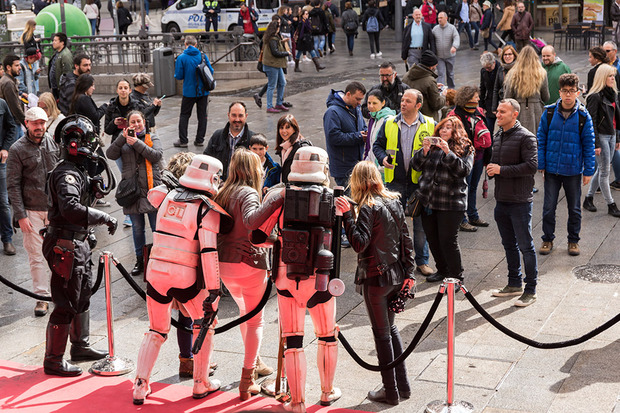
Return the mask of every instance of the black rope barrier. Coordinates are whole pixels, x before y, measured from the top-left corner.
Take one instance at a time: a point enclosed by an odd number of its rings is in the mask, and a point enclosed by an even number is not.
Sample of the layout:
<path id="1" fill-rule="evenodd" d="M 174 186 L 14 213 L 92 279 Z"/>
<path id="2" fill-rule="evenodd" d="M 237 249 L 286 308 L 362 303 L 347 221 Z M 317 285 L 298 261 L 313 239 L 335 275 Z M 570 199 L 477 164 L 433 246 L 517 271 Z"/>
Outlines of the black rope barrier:
<path id="1" fill-rule="evenodd" d="M 405 360 L 413 351 L 421 339 L 433 318 L 444 295 L 443 289 L 440 289 L 436 296 L 434 301 L 426 317 L 423 321 L 412 341 L 402 354 L 391 362 L 385 365 L 372 365 L 363 360 L 354 350 L 341 332 L 339 332 L 338 337 L 345 349 L 354 360 L 362 367 L 371 371 L 383 371 L 395 368 L 396 366 L 405 361 Z"/>
<path id="2" fill-rule="evenodd" d="M 580 337 L 566 341 L 545 343 L 536 341 L 523 336 L 507 328 L 496 320 L 480 305 L 470 292 L 463 287 L 461 287 L 467 299 L 480 315 L 496 328 L 505 334 L 514 339 L 530 346 L 541 349 L 554 349 L 563 348 L 580 344 L 592 338 L 608 329 L 620 321 L 620 313 L 605 323 L 584 335 Z"/>
<path id="3" fill-rule="evenodd" d="M 220 327 L 215 328 L 214 333 L 219 334 L 227 331 L 249 320 L 258 314 L 265 306 L 268 300 L 272 290 L 272 282 L 268 280 L 266 289 L 261 300 L 254 309 L 242 316 Z M 113 262 L 119 270 L 125 279 L 138 295 L 144 300 L 146 300 L 146 292 L 138 285 L 120 262 L 114 259 Z M 193 330 L 182 325 L 175 319 L 171 317 L 171 324 L 178 329 L 180 329 L 191 333 Z"/>
<path id="4" fill-rule="evenodd" d="M 42 296 L 27 290 L 13 283 L 7 279 L 0 275 L 0 282 L 1 282 L 10 288 L 19 292 L 25 295 L 35 299 L 39 301 L 44 301 L 51 302 L 52 298 L 50 297 Z"/>

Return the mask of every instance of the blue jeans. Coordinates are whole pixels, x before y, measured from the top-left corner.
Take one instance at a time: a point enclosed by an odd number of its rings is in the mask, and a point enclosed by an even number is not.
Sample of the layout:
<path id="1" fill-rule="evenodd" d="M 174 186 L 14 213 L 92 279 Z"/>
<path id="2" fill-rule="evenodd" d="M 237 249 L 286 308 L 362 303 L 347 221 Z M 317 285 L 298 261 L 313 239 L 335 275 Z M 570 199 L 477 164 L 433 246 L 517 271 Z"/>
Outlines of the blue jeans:
<path id="1" fill-rule="evenodd" d="M 614 153 L 612 160 L 612 166 L 614 173 L 614 181 L 620 183 L 620 150 L 615 150 Z"/>
<path id="2" fill-rule="evenodd" d="M 278 68 L 265 65 L 263 65 L 263 69 L 268 78 L 267 95 L 267 109 L 273 108 L 273 92 L 277 85 L 277 95 L 276 106 L 281 106 L 283 102 L 284 90 L 286 83 L 283 70 L 282 68 Z"/>
<path id="3" fill-rule="evenodd" d="M 526 203 L 507 203 L 497 201 L 494 213 L 497 225 L 506 254 L 506 259 L 508 270 L 508 285 L 512 287 L 521 287 L 523 282 L 522 279 L 520 251 L 523 256 L 523 260 L 525 272 L 525 287 L 524 292 L 531 294 L 535 294 L 536 290 L 538 270 L 537 267 L 537 258 L 532 235 L 532 202 Z"/>
<path id="4" fill-rule="evenodd" d="M 454 72 L 455 56 L 443 59 L 438 59 L 438 64 L 437 69 L 438 75 L 437 82 L 442 83 L 448 86 L 448 88 L 455 88 L 454 76 Z"/>
<path id="5" fill-rule="evenodd" d="M 472 22 L 474 21 L 470 22 L 471 27 L 474 31 L 474 44 L 478 44 L 479 40 L 480 26 L 480 22 Z"/>
<path id="6" fill-rule="evenodd" d="M 468 185 L 468 201 L 466 214 L 469 221 L 480 219 L 478 213 L 476 206 L 477 190 L 481 176 L 484 170 L 483 159 L 475 161 L 472 168 L 471 173 L 467 176 L 466 180 Z M 467 220 L 464 216 L 463 222 L 467 222 Z"/>
<path id="7" fill-rule="evenodd" d="M 469 22 L 465 23 L 461 21 L 458 25 L 458 30 L 459 36 L 464 27 L 465 29 L 469 43 L 469 47 L 472 48 L 474 47 L 474 44 L 471 32 L 471 25 Z"/>
<path id="8" fill-rule="evenodd" d="M 587 195 L 589 197 L 593 197 L 597 189 L 600 187 L 604 199 L 608 205 L 614 202 L 609 185 L 610 183 L 610 169 L 611 158 L 614 152 L 616 139 L 615 135 L 609 135 L 599 134 L 600 150 L 601 148 L 600 155 L 596 156 L 596 159 L 598 168 L 592 178 Z"/>
<path id="9" fill-rule="evenodd" d="M 347 46 L 349 51 L 353 51 L 354 47 L 355 34 L 346 34 L 347 40 Z"/>
<path id="10" fill-rule="evenodd" d="M 421 217 L 413 217 L 413 237 L 415 257 L 415 261 L 417 266 L 428 264 L 429 260 L 429 248 L 423 226 Z M 407 201 L 412 194 L 418 189 L 419 185 L 412 182 L 402 183 L 396 183 L 392 182 L 385 185 L 387 188 L 393 191 L 401 193 L 401 202 L 404 210 Z"/>
<path id="11" fill-rule="evenodd" d="M 314 45 L 314 50 L 318 53 L 319 50 L 323 50 L 325 45 L 325 35 L 313 35 Z"/>
<path id="12" fill-rule="evenodd" d="M 147 215 L 151 229 L 151 231 L 155 231 L 156 225 L 157 212 L 155 211 L 150 213 L 144 214 L 129 214 L 132 222 L 132 227 L 133 239 L 136 257 L 143 257 L 143 248 L 146 242 L 145 231 L 145 215 Z"/>
<path id="13" fill-rule="evenodd" d="M 304 52 L 298 49 L 297 51 L 296 49 L 296 59 L 299 59 Z M 309 52 L 312 58 L 318 57 L 317 53 L 314 49 Z"/>
<path id="14" fill-rule="evenodd" d="M 542 241 L 551 242 L 555 239 L 556 210 L 559 196 L 560 187 L 564 187 L 568 211 L 568 220 L 567 224 L 568 242 L 573 243 L 578 243 L 580 239 L 579 236 L 581 225 L 581 210 L 580 206 L 581 190 L 581 175 L 565 176 L 547 173 L 545 173 L 544 180 L 543 229 Z"/>
<path id="15" fill-rule="evenodd" d="M 13 229 L 12 226 L 11 210 L 9 204 L 6 179 L 6 163 L 1 163 L 0 166 L 0 231 L 1 241 L 4 243 L 12 242 Z"/>
<path id="16" fill-rule="evenodd" d="M 91 29 L 92 33 L 91 34 L 92 36 L 96 35 L 96 29 L 97 19 L 89 19 L 89 21 L 91 25 Z"/>

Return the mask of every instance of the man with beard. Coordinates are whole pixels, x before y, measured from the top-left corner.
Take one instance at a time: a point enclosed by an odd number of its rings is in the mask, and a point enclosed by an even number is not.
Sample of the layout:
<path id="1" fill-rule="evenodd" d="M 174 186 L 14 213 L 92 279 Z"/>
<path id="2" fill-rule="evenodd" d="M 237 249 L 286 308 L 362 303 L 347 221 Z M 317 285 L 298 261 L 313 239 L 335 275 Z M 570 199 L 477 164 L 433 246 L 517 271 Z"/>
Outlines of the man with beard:
<path id="1" fill-rule="evenodd" d="M 421 92 L 424 97 L 423 103 L 421 110 L 423 115 L 439 119 L 438 112 L 445 104 L 445 96 L 441 94 L 437 82 L 437 75 L 435 72 L 438 64 L 438 60 L 434 53 L 429 50 L 423 52 L 422 56 L 419 63 L 414 64 L 404 78 L 403 81 L 408 86 Z"/>
<path id="2" fill-rule="evenodd" d="M 80 75 L 85 73 L 90 74 L 91 70 L 91 59 L 85 54 L 77 54 L 73 59 L 73 64 L 74 68 L 73 72 L 66 73 L 60 76 L 59 91 L 58 108 L 66 117 L 68 114 L 75 86 L 76 80 Z"/>
<path id="3" fill-rule="evenodd" d="M 374 90 L 380 90 L 385 98 L 386 106 L 398 113 L 400 112 L 400 105 L 402 96 L 405 90 L 410 87 L 404 84 L 398 76 L 395 65 L 389 61 L 384 61 L 380 66 L 379 72 L 381 83 L 372 87 L 366 95 L 361 105 L 362 109 L 362 113 L 365 118 L 369 118 L 370 117 L 367 104 L 368 93 Z"/>
<path id="4" fill-rule="evenodd" d="M 548 86 L 550 98 L 545 104 L 546 105 L 554 104 L 560 98 L 559 89 L 559 77 L 565 73 L 572 73 L 570 67 L 557 56 L 554 47 L 550 45 L 546 45 L 541 51 L 542 65 L 547 73 Z"/>
<path id="5" fill-rule="evenodd" d="M 16 77 L 20 74 L 21 70 L 20 57 L 9 53 L 3 60 L 3 64 L 4 74 L 0 80 L 0 98 L 5 100 L 16 122 L 20 125 L 25 126 L 25 116 L 22 103 L 20 99 Z M 18 138 L 22 136 L 23 133 L 20 127 L 18 130 Z"/>
<path id="6" fill-rule="evenodd" d="M 229 163 L 234 151 L 237 147 L 241 147 L 249 148 L 250 139 L 255 133 L 246 127 L 247 115 L 247 108 L 243 102 L 238 101 L 230 104 L 228 114 L 228 122 L 224 128 L 216 130 L 211 137 L 204 152 L 205 155 L 211 156 L 219 160 L 223 164 L 222 177 L 222 181 L 226 180 Z"/>

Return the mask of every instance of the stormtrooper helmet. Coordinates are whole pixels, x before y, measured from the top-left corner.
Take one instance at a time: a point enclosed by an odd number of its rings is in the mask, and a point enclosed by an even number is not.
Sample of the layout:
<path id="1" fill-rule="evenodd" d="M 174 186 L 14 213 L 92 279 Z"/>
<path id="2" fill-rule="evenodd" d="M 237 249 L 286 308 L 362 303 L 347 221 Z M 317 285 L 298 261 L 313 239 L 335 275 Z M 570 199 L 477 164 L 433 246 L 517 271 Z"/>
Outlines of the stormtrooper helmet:
<path id="1" fill-rule="evenodd" d="M 185 172 L 178 181 L 184 187 L 202 192 L 206 192 L 216 196 L 219 188 L 223 166 L 219 160 L 213 157 L 205 155 L 196 155 L 187 167 Z"/>
<path id="2" fill-rule="evenodd" d="M 329 180 L 328 154 L 324 149 L 313 146 L 307 146 L 301 148 L 295 153 L 293 161 L 291 165 L 291 171 L 288 177 L 289 182 L 299 182 L 319 184 L 328 186 Z"/>

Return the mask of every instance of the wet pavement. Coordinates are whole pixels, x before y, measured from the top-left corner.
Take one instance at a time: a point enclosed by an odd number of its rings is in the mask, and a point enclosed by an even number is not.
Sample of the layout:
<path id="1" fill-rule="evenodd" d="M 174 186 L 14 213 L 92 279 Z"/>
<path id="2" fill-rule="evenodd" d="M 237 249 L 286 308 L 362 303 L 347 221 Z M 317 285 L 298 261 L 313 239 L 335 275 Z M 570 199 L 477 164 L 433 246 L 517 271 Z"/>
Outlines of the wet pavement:
<path id="1" fill-rule="evenodd" d="M 455 398 L 473 403 L 476 412 L 620 412 L 620 341 L 620 329 L 617 325 L 583 344 L 558 350 L 540 350 L 509 338 L 488 324 L 459 292 L 456 303 L 456 321 Z M 490 227 L 459 235 L 467 288 L 491 315 L 509 328 L 526 337 L 543 342 L 563 341 L 583 335 L 616 315 L 620 309 L 618 282 L 600 283 L 574 277 L 573 268 L 586 265 L 612 265 L 612 272 L 620 265 L 618 220 L 602 212 L 594 213 L 583 211 L 581 256 L 568 256 L 565 241 L 566 203 L 562 197 L 558 209 L 556 247 L 549 256 L 539 256 L 538 300 L 530 307 L 519 309 L 513 306 L 514 299 L 491 298 L 491 290 L 505 286 L 507 280 L 504 253 L 493 217 L 494 198 L 483 199 L 479 192 L 478 207 L 481 218 L 491 223 Z M 422 412 L 430 401 L 446 398 L 446 306 L 444 301 L 418 347 L 407 360 L 413 396 L 393 407 L 368 401 L 365 393 L 380 387 L 380 374 L 361 369 L 341 346 L 335 384 L 343 390 L 343 397 L 333 407 L 371 411 Z M 294 73 L 290 65 L 287 77 L 286 99 L 295 105 L 290 112 L 298 119 L 302 134 L 316 145 L 324 147 L 322 120 L 327 95 L 331 89 L 343 90 L 349 81 L 357 80 L 369 87 L 378 82 L 378 60 L 370 60 L 367 38 L 362 32 L 357 39 L 353 58 L 347 55 L 343 35 L 339 31 L 336 44 L 337 52 L 322 59 L 327 69 L 317 74 L 312 63 L 302 63 L 303 73 Z M 34 318 L 34 301 L 0 284 L 0 359 L 33 365 L 42 365 L 47 317 Z M 368 316 L 361 297 L 354 292 L 353 278 L 356 262 L 355 253 L 343 249 L 342 276 L 348 289 L 337 301 L 337 320 L 343 333 L 361 357 L 373 364 L 377 363 Z M 145 303 L 128 285 L 117 271 L 113 270 L 114 331 L 117 354 L 135 360 L 143 333 L 149 329 Z M 258 110 L 251 96 L 258 88 L 231 96 L 215 96 L 210 99 L 207 139 L 215 129 L 225 126 L 228 106 L 234 100 L 244 101 L 248 108 L 250 129 L 267 135 L 273 155 L 278 114 L 265 114 L 266 102 Z M 238 328 L 216 336 L 214 358 L 220 365 L 215 377 L 221 380 L 225 390 L 236 392 L 240 375 L 243 350 Z M 418 295 L 396 319 L 406 345 L 410 342 L 428 311 L 439 287 L 418 276 Z M 156 123 L 166 159 L 177 151 L 171 144 L 176 140 L 180 97 L 167 97 Z M 178 350 L 173 328 L 153 371 L 153 380 L 190 386 L 192 381 L 178 378 Z M 95 257 L 104 249 L 110 251 L 129 269 L 134 263 L 131 229 L 121 228 L 114 236 L 108 236 L 102 228 L 97 231 L 99 242 Z M 31 288 L 27 259 L 19 231 L 14 238 L 18 255 L 0 257 L 0 273 L 25 288 Z M 265 308 L 265 324 L 261 355 L 268 364 L 276 366 L 278 332 L 276 299 L 272 297 Z M 308 360 L 307 405 L 319 402 L 320 389 L 315 360 L 317 346 L 308 316 L 304 344 Z M 457 53 L 456 85 L 479 84 L 479 52 L 462 50 Z M 92 340 L 99 349 L 107 346 L 103 287 L 92 299 Z M 404 75 L 404 65 L 400 59 L 400 44 L 393 42 L 391 32 L 383 32 L 381 41 L 384 58 L 397 62 L 398 75 Z M 541 191 L 534 195 L 533 229 L 536 246 L 540 245 L 543 190 L 542 176 L 537 175 L 536 182 Z M 588 69 L 587 52 L 558 53 L 584 80 Z M 223 297 L 220 309 L 220 326 L 235 318 L 236 308 L 230 297 Z M 122 221 L 122 212 L 110 196 L 113 206 L 104 209 Z M 192 145 L 196 124 L 191 120 L 189 150 L 202 151 Z M 133 410 L 130 394 L 118 394 L 127 399 L 127 410 Z M 105 102 L 110 96 L 96 95 L 97 103 Z M 602 195 L 595 195 L 595 204 L 603 205 Z M 139 276 L 135 281 L 145 287 Z"/>

